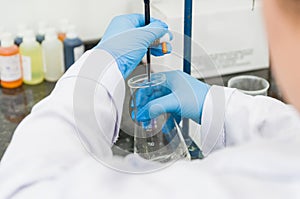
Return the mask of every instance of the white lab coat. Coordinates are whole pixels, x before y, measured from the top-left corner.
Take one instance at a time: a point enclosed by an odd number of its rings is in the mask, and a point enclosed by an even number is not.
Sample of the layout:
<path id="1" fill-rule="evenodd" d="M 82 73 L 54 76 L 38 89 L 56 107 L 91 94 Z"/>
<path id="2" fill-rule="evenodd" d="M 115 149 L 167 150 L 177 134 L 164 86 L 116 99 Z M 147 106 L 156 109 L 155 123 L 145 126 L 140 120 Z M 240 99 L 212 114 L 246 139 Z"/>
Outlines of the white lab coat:
<path id="1" fill-rule="evenodd" d="M 205 102 L 202 121 L 202 146 L 207 157 L 203 160 L 189 162 L 185 161 L 179 161 L 164 169 L 146 174 L 131 174 L 114 170 L 96 160 L 91 153 L 98 157 L 111 158 L 116 165 L 123 164 L 132 170 L 147 166 L 147 163 L 136 164 L 135 157 L 120 159 L 111 156 L 111 143 L 116 140 L 121 116 L 124 96 L 125 84 L 114 60 L 109 54 L 101 50 L 92 50 L 85 53 L 58 82 L 51 95 L 43 100 L 34 107 L 31 114 L 23 120 L 16 130 L 12 140 L 1 162 L 0 171 L 0 198 L 44 198 L 176 198 L 300 198 L 300 122 L 298 113 L 292 108 L 274 99 L 266 97 L 251 97 L 234 90 L 213 86 L 209 92 Z M 96 79 L 98 86 L 94 90 L 94 106 L 90 106 L 88 98 L 84 104 L 85 95 L 81 95 L 83 101 L 75 102 L 79 108 L 74 106 L 76 96 L 74 93 L 79 79 L 95 80 L 93 76 L 98 69 L 101 75 Z M 80 126 L 90 122 L 94 118 L 105 133 L 94 135 L 89 125 L 78 128 L 77 114 L 82 115 Z M 216 105 L 213 96 L 221 93 L 225 94 L 225 105 L 224 114 L 213 109 L 222 109 L 222 106 Z M 209 131 L 216 126 L 221 126 L 217 142 L 213 146 L 214 140 L 209 140 Z M 85 111 L 92 108 L 95 115 Z M 84 67 L 89 73 L 79 72 Z M 90 89 L 87 82 L 83 90 Z M 84 138 L 80 137 L 86 133 L 90 134 Z M 83 148 L 82 142 L 87 143 Z M 214 117 L 212 112 L 218 113 Z"/>

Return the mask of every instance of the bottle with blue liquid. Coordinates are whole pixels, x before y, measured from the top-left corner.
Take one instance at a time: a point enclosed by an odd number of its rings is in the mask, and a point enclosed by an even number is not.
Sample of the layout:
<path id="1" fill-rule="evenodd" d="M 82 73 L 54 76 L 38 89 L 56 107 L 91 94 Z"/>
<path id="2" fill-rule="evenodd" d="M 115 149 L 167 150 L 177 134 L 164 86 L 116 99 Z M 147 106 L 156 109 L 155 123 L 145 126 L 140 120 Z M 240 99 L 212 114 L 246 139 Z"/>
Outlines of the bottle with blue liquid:
<path id="1" fill-rule="evenodd" d="M 75 32 L 75 28 L 74 26 L 70 26 L 68 31 L 66 37 L 64 41 L 64 47 L 65 69 L 67 70 L 73 63 L 79 59 L 84 52 L 84 46 L 82 41 Z"/>

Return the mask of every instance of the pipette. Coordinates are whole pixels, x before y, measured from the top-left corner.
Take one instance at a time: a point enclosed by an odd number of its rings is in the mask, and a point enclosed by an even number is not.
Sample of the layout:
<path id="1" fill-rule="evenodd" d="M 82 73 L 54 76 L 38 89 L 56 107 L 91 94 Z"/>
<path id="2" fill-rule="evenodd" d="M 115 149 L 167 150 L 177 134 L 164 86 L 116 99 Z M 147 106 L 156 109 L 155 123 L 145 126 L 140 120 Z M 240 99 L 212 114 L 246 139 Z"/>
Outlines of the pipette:
<path id="1" fill-rule="evenodd" d="M 147 55 L 146 71 L 148 78 L 149 83 L 151 79 L 151 53 L 150 48 L 148 48 Z M 145 25 L 146 25 L 150 24 L 150 0 L 144 0 L 145 8 Z"/>

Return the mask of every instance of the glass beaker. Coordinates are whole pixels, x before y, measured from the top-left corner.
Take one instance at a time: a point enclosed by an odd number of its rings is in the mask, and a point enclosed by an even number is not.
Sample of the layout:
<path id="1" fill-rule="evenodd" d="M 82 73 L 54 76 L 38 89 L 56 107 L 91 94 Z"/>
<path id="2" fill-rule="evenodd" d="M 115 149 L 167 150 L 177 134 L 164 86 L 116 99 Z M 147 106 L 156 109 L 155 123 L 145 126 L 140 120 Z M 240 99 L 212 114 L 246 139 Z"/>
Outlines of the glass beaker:
<path id="1" fill-rule="evenodd" d="M 133 77 L 128 82 L 131 94 L 131 98 L 129 101 L 129 113 L 133 120 L 134 142 L 134 152 L 146 159 L 162 162 L 168 162 L 189 156 L 188 150 L 184 142 L 181 132 L 181 130 L 174 119 L 171 114 L 162 114 L 157 117 L 147 121 L 138 121 L 136 117 L 139 110 L 152 100 L 164 96 L 161 94 L 166 94 L 168 89 L 165 84 L 166 82 L 166 76 L 162 73 L 155 73 L 151 75 L 150 81 L 148 81 L 148 77 L 146 74 Z M 165 125 L 167 123 L 174 122 L 174 128 L 163 131 L 163 129 L 167 129 Z"/>

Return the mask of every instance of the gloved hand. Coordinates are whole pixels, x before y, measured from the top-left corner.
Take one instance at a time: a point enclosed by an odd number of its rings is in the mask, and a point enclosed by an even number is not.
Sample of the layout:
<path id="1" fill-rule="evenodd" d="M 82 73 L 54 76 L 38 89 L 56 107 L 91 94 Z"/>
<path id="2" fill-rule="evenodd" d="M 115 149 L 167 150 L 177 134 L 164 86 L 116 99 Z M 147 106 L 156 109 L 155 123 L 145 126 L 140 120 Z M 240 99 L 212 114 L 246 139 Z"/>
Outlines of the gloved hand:
<path id="1" fill-rule="evenodd" d="M 149 25 L 145 26 L 144 16 L 140 14 L 131 14 L 119 16 L 114 18 L 107 29 L 99 44 L 94 48 L 99 49 L 103 49 L 111 54 L 115 58 L 119 68 L 125 80 L 141 61 L 147 51 L 147 49 L 155 40 L 160 38 L 165 35 L 168 31 L 168 26 L 163 22 L 159 20 L 152 18 Z M 152 55 L 159 56 L 163 55 L 161 45 L 151 49 Z M 171 45 L 167 43 L 169 54 L 171 51 Z"/>
<path id="2" fill-rule="evenodd" d="M 136 100 L 138 110 L 136 119 L 141 122 L 148 121 L 153 118 L 157 117 L 164 113 L 171 113 L 178 123 L 178 119 L 186 118 L 191 119 L 200 124 L 202 115 L 203 105 L 210 86 L 200 81 L 181 71 L 172 71 L 170 72 L 165 72 L 166 78 L 167 80 L 165 85 L 161 89 L 151 90 L 151 86 L 148 90 L 143 90 L 139 93 L 137 93 Z M 146 104 L 145 99 L 147 98 L 147 94 L 151 96 Z M 167 127 L 172 130 L 172 127 Z"/>

